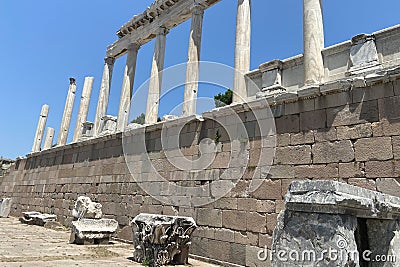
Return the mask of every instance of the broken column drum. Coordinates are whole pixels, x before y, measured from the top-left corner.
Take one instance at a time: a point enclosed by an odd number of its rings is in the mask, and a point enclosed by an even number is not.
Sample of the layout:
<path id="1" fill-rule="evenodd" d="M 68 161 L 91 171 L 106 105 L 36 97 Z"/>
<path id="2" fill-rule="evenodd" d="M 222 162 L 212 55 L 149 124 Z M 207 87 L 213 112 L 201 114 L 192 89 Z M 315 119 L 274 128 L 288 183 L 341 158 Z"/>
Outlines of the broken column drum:
<path id="1" fill-rule="evenodd" d="M 134 237 L 133 241 L 135 250 L 134 253 L 134 260 L 141 263 L 148 262 L 153 266 L 159 266 L 172 263 L 177 264 L 184 264 L 188 263 L 189 247 L 191 243 L 191 235 L 196 228 L 196 224 L 192 218 L 188 217 L 168 216 L 148 214 L 139 214 L 132 222 Z"/>

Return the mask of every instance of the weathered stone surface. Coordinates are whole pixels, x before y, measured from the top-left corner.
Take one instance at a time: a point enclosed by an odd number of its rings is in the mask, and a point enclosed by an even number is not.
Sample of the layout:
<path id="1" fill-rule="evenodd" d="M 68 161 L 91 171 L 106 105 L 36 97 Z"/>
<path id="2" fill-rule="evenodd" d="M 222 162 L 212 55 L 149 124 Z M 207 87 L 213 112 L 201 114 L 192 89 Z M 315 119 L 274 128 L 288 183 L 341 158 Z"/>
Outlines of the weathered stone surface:
<path id="1" fill-rule="evenodd" d="M 300 113 L 300 130 L 305 131 L 312 130 L 323 129 L 327 127 L 327 113 L 325 109 L 321 110 L 318 110 Z"/>
<path id="2" fill-rule="evenodd" d="M 326 110 L 327 116 L 327 123 L 328 127 L 335 126 L 345 126 L 362 123 L 375 122 L 379 121 L 379 117 L 378 104 L 376 100 L 372 101 L 369 101 L 355 104 L 351 104 L 334 108 L 328 109 Z"/>
<path id="3" fill-rule="evenodd" d="M 193 219 L 189 217 L 165 216 L 161 215 L 145 214 L 142 213 L 135 217 L 132 223 L 134 238 L 133 242 L 135 247 L 133 258 L 137 262 L 143 263 L 145 260 L 150 262 L 151 265 L 158 266 L 172 263 L 181 264 L 188 264 L 189 246 L 191 243 L 191 237 L 193 232 L 197 226 Z"/>
<path id="4" fill-rule="evenodd" d="M 72 214 L 75 219 L 80 219 L 84 218 L 91 219 L 101 219 L 102 217 L 102 206 L 100 203 L 92 202 L 90 198 L 84 196 L 80 196 L 75 203 L 74 210 L 73 208 Z"/>
<path id="5" fill-rule="evenodd" d="M 23 217 L 20 217 L 20 221 L 23 223 L 29 224 L 32 225 L 44 226 L 47 222 L 53 222 L 57 220 L 57 215 L 47 214 L 41 214 L 40 212 L 36 212 L 34 211 L 32 212 L 23 212 Z"/>
<path id="6" fill-rule="evenodd" d="M 338 173 L 338 164 L 329 164 L 327 165 L 308 165 L 296 166 L 295 169 L 295 176 L 297 179 L 302 178 L 336 178 L 339 176 Z"/>
<path id="7" fill-rule="evenodd" d="M 90 244 L 109 244 L 110 236 L 115 233 L 118 227 L 118 222 L 113 219 L 79 219 L 81 220 L 71 222 L 71 232 L 70 243 L 85 245 Z"/>
<path id="8" fill-rule="evenodd" d="M 281 147 L 276 147 L 275 158 L 274 162 L 277 164 L 293 164 L 297 165 L 302 164 L 307 164 L 311 163 L 311 146 L 307 145 L 303 145 L 299 146 Z"/>
<path id="9" fill-rule="evenodd" d="M 352 142 L 349 140 L 342 140 L 344 141 L 326 142 L 317 143 L 312 147 L 313 159 L 313 163 L 324 163 L 349 162 L 354 160 L 354 152 Z"/>
<path id="10" fill-rule="evenodd" d="M 342 178 L 361 177 L 363 177 L 364 173 L 363 168 L 363 163 L 354 162 L 351 162 L 347 163 L 339 163 L 339 176 Z"/>
<path id="11" fill-rule="evenodd" d="M 366 123 L 368 124 L 360 124 L 352 126 L 343 126 L 337 127 L 337 136 L 339 140 L 354 139 L 364 138 L 371 137 L 372 135 L 372 128 L 370 123 Z"/>
<path id="12" fill-rule="evenodd" d="M 376 184 L 378 191 L 395 196 L 400 197 L 400 178 L 380 178 L 376 180 Z"/>
<path id="13" fill-rule="evenodd" d="M 329 258 L 325 251 L 329 251 L 336 250 L 338 254 L 357 251 L 357 246 L 355 237 L 355 233 L 357 226 L 357 217 L 346 215 L 336 215 L 312 213 L 304 213 L 287 210 L 281 213 L 278 220 L 278 224 L 274 232 L 272 250 L 272 266 L 331 266 L 357 266 L 353 260 L 339 257 L 335 260 Z"/>
<path id="14" fill-rule="evenodd" d="M 0 199 L 0 218 L 5 218 L 9 216 L 11 210 L 12 200 L 11 198 L 4 198 Z"/>
<path id="15" fill-rule="evenodd" d="M 374 138 L 365 138 L 357 140 L 354 145 L 355 151 L 355 157 L 356 161 L 382 160 L 392 159 L 393 157 L 391 138 L 389 137 L 378 137 Z"/>
<path id="16" fill-rule="evenodd" d="M 377 192 L 333 181 L 295 181 L 290 186 L 288 194 L 286 196 L 286 208 L 293 211 L 315 212 L 337 214 L 349 215 L 349 214 L 364 218 L 385 219 L 400 218 L 400 198 Z"/>

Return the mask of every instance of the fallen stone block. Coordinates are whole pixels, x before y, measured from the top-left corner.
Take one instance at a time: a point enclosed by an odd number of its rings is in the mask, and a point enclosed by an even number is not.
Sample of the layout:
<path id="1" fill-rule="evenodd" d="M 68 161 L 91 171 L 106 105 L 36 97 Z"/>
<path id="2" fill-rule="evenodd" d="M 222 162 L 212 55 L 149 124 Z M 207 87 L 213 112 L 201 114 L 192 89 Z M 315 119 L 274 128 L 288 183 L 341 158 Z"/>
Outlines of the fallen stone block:
<path id="1" fill-rule="evenodd" d="M 170 216 L 147 214 L 142 213 L 135 217 L 132 224 L 134 235 L 134 252 L 133 257 L 136 262 L 143 263 L 148 263 L 152 266 L 159 266 L 169 264 L 188 264 L 189 246 L 191 243 L 191 236 L 197 226 L 193 218 L 188 217 Z"/>
<path id="2" fill-rule="evenodd" d="M 73 208 L 72 214 L 75 219 L 80 219 L 84 218 L 93 219 L 101 219 L 102 217 L 102 206 L 100 203 L 92 202 L 90 198 L 84 196 L 80 196 L 75 203 L 74 210 Z"/>
<path id="3" fill-rule="evenodd" d="M 101 244 L 109 244 L 110 238 L 116 231 L 118 227 L 118 222 L 113 219 L 82 219 L 77 221 L 73 221 L 71 225 L 71 230 L 70 243 L 82 245 Z"/>
<path id="4" fill-rule="evenodd" d="M 55 222 L 57 219 L 57 215 L 47 214 L 42 214 L 39 212 L 32 211 L 34 212 L 23 212 L 23 218 L 22 216 L 19 220 L 23 223 L 31 225 L 45 226 L 46 223 L 51 222 Z"/>
<path id="5" fill-rule="evenodd" d="M 7 218 L 9 216 L 11 209 L 12 202 L 11 198 L 2 198 L 4 199 L 0 199 L 0 217 Z"/>

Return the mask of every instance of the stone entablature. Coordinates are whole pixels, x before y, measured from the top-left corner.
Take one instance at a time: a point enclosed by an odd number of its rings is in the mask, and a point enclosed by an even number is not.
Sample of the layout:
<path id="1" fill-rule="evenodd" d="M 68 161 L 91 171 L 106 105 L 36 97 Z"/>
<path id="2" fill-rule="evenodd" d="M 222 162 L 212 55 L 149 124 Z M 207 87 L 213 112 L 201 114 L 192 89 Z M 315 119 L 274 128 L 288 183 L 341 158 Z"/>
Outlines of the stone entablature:
<path id="1" fill-rule="evenodd" d="M 198 4 L 206 8 L 210 7 L 221 0 L 198 0 L 194 1 L 180 0 L 157 0 L 141 14 L 135 16 L 127 23 L 120 28 L 117 32 L 118 40 L 107 48 L 107 57 L 111 57 L 116 58 L 122 56 L 126 53 L 128 45 L 131 43 L 135 43 L 142 45 L 150 41 L 156 37 L 156 34 L 160 26 L 170 29 L 184 22 L 192 17 L 192 13 L 191 9 L 194 4 Z"/>

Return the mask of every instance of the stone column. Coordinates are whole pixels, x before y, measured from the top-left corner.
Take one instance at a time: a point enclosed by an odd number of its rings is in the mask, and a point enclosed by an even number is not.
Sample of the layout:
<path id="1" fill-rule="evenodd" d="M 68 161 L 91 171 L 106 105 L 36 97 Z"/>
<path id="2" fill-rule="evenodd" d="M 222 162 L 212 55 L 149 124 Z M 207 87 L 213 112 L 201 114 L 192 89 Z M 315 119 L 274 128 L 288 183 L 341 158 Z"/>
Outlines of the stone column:
<path id="1" fill-rule="evenodd" d="M 324 47 L 324 30 L 323 25 L 322 4 L 322 0 L 303 0 L 303 26 L 304 30 L 303 34 L 304 48 L 304 86 L 310 86 L 318 84 L 323 81 L 324 73 L 324 67 L 323 62 L 322 51 Z"/>
<path id="2" fill-rule="evenodd" d="M 158 31 L 156 40 L 154 53 L 153 57 L 151 73 L 147 103 L 146 114 L 145 120 L 146 124 L 157 123 L 159 105 L 161 88 L 162 84 L 162 73 L 164 66 L 165 53 L 166 43 L 166 36 L 169 31 L 164 27 L 160 27 L 159 31 Z"/>
<path id="3" fill-rule="evenodd" d="M 128 123 L 130 107 L 133 89 L 134 79 L 135 74 L 137 57 L 140 46 L 135 43 L 129 44 L 127 59 L 125 69 L 119 107 L 117 122 L 117 131 L 122 132 Z"/>
<path id="4" fill-rule="evenodd" d="M 188 116 L 192 115 L 196 113 L 196 105 L 198 86 L 200 62 L 201 41 L 202 37 L 202 28 L 204 12 L 204 7 L 196 3 L 192 8 L 192 19 L 190 35 L 189 43 L 186 82 L 184 93 L 184 101 L 182 109 L 182 116 Z"/>
<path id="5" fill-rule="evenodd" d="M 246 82 L 245 78 L 245 74 L 250 71 L 250 49 L 251 27 L 251 0 L 238 0 L 237 14 L 236 31 L 235 53 L 234 62 L 235 73 L 234 75 L 233 102 L 236 103 L 244 102 L 247 98 Z"/>
<path id="6" fill-rule="evenodd" d="M 100 91 L 98 101 L 95 120 L 94 125 L 94 136 L 98 136 L 100 133 L 101 129 L 102 119 L 106 114 L 108 106 L 110 90 L 111 86 L 112 76 L 115 60 L 115 58 L 107 57 L 105 61 L 102 79 Z"/>
<path id="7" fill-rule="evenodd" d="M 60 130 L 58 137 L 58 143 L 57 141 L 58 146 L 62 146 L 66 144 L 67 141 L 70 124 L 73 109 L 76 91 L 76 82 L 74 78 L 70 78 L 70 84 L 67 97 L 65 106 L 62 120 Z"/>
<path id="8" fill-rule="evenodd" d="M 93 77 L 86 77 L 85 79 L 84 86 L 81 98 L 77 121 L 76 120 L 76 125 L 74 133 L 73 142 L 76 142 L 81 138 L 84 125 L 85 121 L 86 123 L 87 118 L 92 90 L 94 79 Z"/>
<path id="9" fill-rule="evenodd" d="M 32 152 L 39 152 L 40 150 L 43 137 L 46 124 L 49 111 L 49 106 L 47 105 L 43 105 L 41 111 L 39 120 L 35 136 L 34 143 L 32 148 Z"/>
<path id="10" fill-rule="evenodd" d="M 55 131 L 55 129 L 50 127 L 47 128 L 47 129 L 45 141 L 44 146 L 44 150 L 52 148 L 53 142 Z"/>

